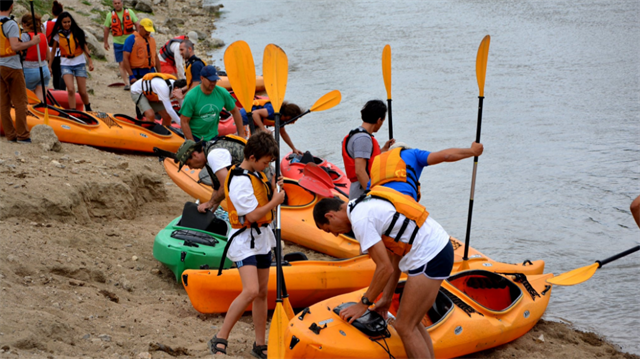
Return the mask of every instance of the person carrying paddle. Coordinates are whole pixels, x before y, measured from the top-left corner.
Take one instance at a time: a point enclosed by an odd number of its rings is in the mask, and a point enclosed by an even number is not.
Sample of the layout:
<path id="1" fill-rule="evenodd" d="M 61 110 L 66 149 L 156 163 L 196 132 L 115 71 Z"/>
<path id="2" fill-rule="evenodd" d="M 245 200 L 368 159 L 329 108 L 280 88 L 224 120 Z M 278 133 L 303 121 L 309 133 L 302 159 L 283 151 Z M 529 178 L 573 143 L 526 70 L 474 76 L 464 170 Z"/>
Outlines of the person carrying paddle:
<path id="1" fill-rule="evenodd" d="M 259 100 L 255 100 L 252 109 L 252 117 L 256 127 L 264 131 L 268 131 L 265 126 L 275 126 L 275 115 L 273 107 L 271 103 L 268 99 L 261 99 Z M 302 112 L 299 106 L 285 101 L 282 103 L 280 111 L 281 117 L 280 116 L 281 123 L 283 123 L 303 113 Z M 280 134 L 282 138 L 292 150 L 293 153 L 301 155 L 304 153 L 295 147 L 290 137 L 286 131 L 285 126 L 280 129 Z M 240 111 L 245 129 L 245 133 L 249 131 L 249 121 L 246 110 L 243 107 Z"/>
<path id="2" fill-rule="evenodd" d="M 244 161 L 238 166 L 233 166 L 229 171 L 224 187 L 228 205 L 229 219 L 232 228 L 225 252 L 228 258 L 236 263 L 243 286 L 242 292 L 234 300 L 228 309 L 221 329 L 207 344 L 212 354 L 222 353 L 227 355 L 229 333 L 251 303 L 256 339 L 251 353 L 259 358 L 266 358 L 267 347 L 266 343 L 267 299 L 269 275 L 272 255 L 271 249 L 276 246 L 276 240 L 270 224 L 275 216 L 274 209 L 284 201 L 285 195 L 283 191 L 277 193 L 274 181 L 269 182 L 263 172 L 277 156 L 279 151 L 277 143 L 271 134 L 262 131 L 250 137 L 244 150 Z M 278 185 L 283 186 L 282 178 L 278 178 Z"/>
<path id="3" fill-rule="evenodd" d="M 420 201 L 421 196 L 420 187 L 420 177 L 423 169 L 427 166 L 432 166 L 444 162 L 455 162 L 467 158 L 475 156 L 480 156 L 483 152 L 483 145 L 475 142 L 472 143 L 470 148 L 450 148 L 436 152 L 432 152 L 416 149 L 412 149 L 402 142 L 397 142 L 392 145 L 388 151 L 379 155 L 374 159 L 371 167 L 370 178 L 367 188 L 374 187 L 380 185 L 394 189 L 399 192 L 413 197 L 416 201 Z"/>
<path id="4" fill-rule="evenodd" d="M 26 84 L 26 88 L 35 92 L 40 101 L 44 101 L 46 88 L 42 88 L 42 82 L 40 76 L 41 67 L 44 81 L 44 87 L 48 86 L 51 75 L 48 66 L 48 61 L 50 56 L 49 47 L 48 48 L 45 34 L 39 30 L 37 35 L 41 38 L 39 45 L 27 49 L 23 64 L 23 68 Z M 24 31 L 21 36 L 21 41 L 28 42 L 36 35 L 33 29 L 33 24 L 34 20 L 31 14 L 24 14 L 21 20 L 22 26 Z M 40 16 L 36 15 L 35 20 L 35 25 L 37 29 L 41 29 L 42 25 Z"/>
<path id="5" fill-rule="evenodd" d="M 370 171 L 372 163 L 376 156 L 383 152 L 386 152 L 395 141 L 394 139 L 389 139 L 381 149 L 373 134 L 379 130 L 384 122 L 386 114 L 387 108 L 383 101 L 379 100 L 371 100 L 366 103 L 361 111 L 362 125 L 352 131 L 343 139 L 342 146 L 342 155 L 347 176 L 352 183 L 349 192 L 349 198 L 352 199 L 356 198 L 363 194 L 370 179 Z"/>
<path id="6" fill-rule="evenodd" d="M 162 124 L 170 127 L 172 122 L 180 124 L 180 117 L 173 108 L 171 102 L 172 95 L 175 88 L 179 88 L 185 84 L 187 80 L 176 80 L 174 76 L 160 73 L 151 73 L 144 76 L 140 81 L 136 81 L 131 87 L 131 97 L 138 109 L 143 115 L 147 122 L 154 122 L 156 113 L 160 114 L 162 118 Z"/>
<path id="7" fill-rule="evenodd" d="M 337 198 L 324 198 L 314 207 L 313 216 L 318 228 L 335 235 L 343 234 L 352 231 L 359 242 L 363 253 L 368 253 L 377 266 L 371 282 L 360 302 L 344 309 L 340 313 L 340 317 L 351 323 L 365 313 L 382 292 L 381 297 L 375 304 L 374 310 L 386 318 L 396 286 L 402 272 L 407 273 L 408 277 L 396 319 L 393 325 L 401 338 L 409 358 L 434 358 L 433 344 L 429 335 L 421 320 L 434 303 L 442 281 L 448 277 L 453 267 L 454 253 L 448 234 L 429 214 L 425 208 L 410 197 L 387 187 L 377 186 L 365 195 L 346 203 Z"/>
<path id="8" fill-rule="evenodd" d="M 198 42 L 198 35 L 195 31 L 191 31 L 185 35 L 175 37 L 167 41 L 159 50 L 160 68 L 160 72 L 175 76 L 179 79 L 185 79 L 184 59 L 180 50 L 180 44 L 185 41 Z"/>
<path id="9" fill-rule="evenodd" d="M 119 66 L 120 75 L 125 84 L 124 91 L 130 90 L 130 82 L 123 59 L 123 54 L 125 41 L 139 28 L 138 23 L 138 18 L 133 10 L 123 7 L 123 0 L 113 0 L 113 9 L 106 14 L 104 22 L 104 48 L 108 51 L 110 47 L 108 40 L 110 32 L 113 37 L 113 46 L 115 59 Z"/>
<path id="10" fill-rule="evenodd" d="M 181 116 L 181 127 L 186 139 L 197 141 L 201 139 L 206 141 L 210 141 L 218 135 L 218 126 L 221 112 L 223 108 L 231 112 L 240 137 L 245 137 L 244 129 L 242 125 L 242 118 L 238 109 L 235 104 L 235 100 L 225 88 L 216 85 L 220 78 L 215 67 L 208 65 L 201 70 L 200 77 L 201 83 L 186 94 L 180 112 Z"/>

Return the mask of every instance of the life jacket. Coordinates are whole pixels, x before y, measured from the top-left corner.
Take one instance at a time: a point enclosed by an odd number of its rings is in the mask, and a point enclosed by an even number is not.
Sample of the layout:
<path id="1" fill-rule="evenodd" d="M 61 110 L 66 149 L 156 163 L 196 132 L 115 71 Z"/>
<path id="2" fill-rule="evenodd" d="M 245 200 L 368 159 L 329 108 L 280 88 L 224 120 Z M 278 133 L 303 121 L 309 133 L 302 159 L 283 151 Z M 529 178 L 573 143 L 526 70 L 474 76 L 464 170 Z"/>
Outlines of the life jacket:
<path id="1" fill-rule="evenodd" d="M 253 101 L 252 107 L 252 111 L 253 111 L 264 108 L 266 104 L 270 103 L 270 99 L 257 99 Z M 266 117 L 268 118 L 263 118 L 262 121 L 265 126 L 275 126 L 275 117 L 269 118 L 271 117 Z"/>
<path id="2" fill-rule="evenodd" d="M 351 213 L 356 206 L 364 200 L 368 198 L 375 198 L 384 200 L 392 204 L 395 208 L 396 212 L 388 228 L 384 230 L 381 236 L 383 242 L 387 250 L 401 257 L 405 255 L 410 251 L 419 230 L 429 216 L 429 213 L 426 208 L 417 202 L 410 196 L 401 193 L 391 188 L 380 186 L 371 188 L 371 190 L 349 204 L 349 213 Z M 401 239 L 410 222 L 415 222 L 415 227 L 409 238 L 408 242 L 402 242 Z M 398 224 L 400 227 L 395 238 L 389 236 Z M 405 217 L 401 224 L 397 222 L 401 214 Z"/>
<path id="3" fill-rule="evenodd" d="M 350 133 L 343 139 L 342 148 L 342 154 L 344 165 L 348 179 L 353 183 L 358 181 L 355 168 L 355 159 L 351 157 L 348 153 L 347 148 L 348 143 L 352 136 L 358 133 L 364 133 L 370 136 L 372 141 L 372 151 L 369 159 L 367 159 L 367 172 L 370 176 L 373 161 L 377 155 L 378 156 L 381 153 L 379 144 L 373 135 L 368 133 L 367 131 L 361 128 L 357 128 L 349 132 Z"/>
<path id="4" fill-rule="evenodd" d="M 59 38 L 58 40 L 60 51 L 61 57 L 70 58 L 74 58 L 83 54 L 83 48 L 79 46 L 77 40 L 74 38 L 73 33 L 70 33 L 68 39 L 62 32 L 60 29 L 58 33 Z"/>
<path id="5" fill-rule="evenodd" d="M 182 43 L 185 37 L 186 36 L 183 35 L 176 37 L 168 41 L 163 45 L 159 51 L 159 56 L 167 62 L 171 64 L 175 65 L 175 55 L 173 51 L 171 49 L 172 44 L 177 43 L 175 42 Z"/>
<path id="6" fill-rule="evenodd" d="M 7 17 L 0 20 L 0 25 L 1 29 L 0 34 L 0 57 L 8 57 L 18 55 L 11 47 L 9 39 L 6 35 L 4 31 L 4 24 L 10 21 L 16 21 Z M 18 25 L 19 34 L 17 35 L 19 40 L 21 36 L 21 31 Z"/>
<path id="7" fill-rule="evenodd" d="M 131 68 L 150 68 L 155 67 L 156 50 L 156 46 L 155 39 L 150 36 L 146 38 L 142 36 L 137 32 L 133 32 L 135 37 L 135 41 L 130 54 L 130 64 Z"/>
<path id="8" fill-rule="evenodd" d="M 248 140 L 235 135 L 228 135 L 221 137 L 217 137 L 205 144 L 204 153 L 206 158 L 212 150 L 222 148 L 228 150 L 232 158 L 231 165 L 226 168 L 229 169 L 233 166 L 238 165 L 244 160 L 244 149 Z M 220 182 L 207 162 L 205 163 L 205 167 L 211 179 L 214 190 L 219 190 Z"/>
<path id="9" fill-rule="evenodd" d="M 193 64 L 197 61 L 198 61 L 202 62 L 204 66 L 207 66 L 207 63 L 194 55 L 186 61 L 186 67 L 185 71 L 187 84 L 187 89 L 191 86 L 193 78 L 191 71 L 191 68 Z M 197 79 L 199 80 L 200 78 L 198 75 Z"/>
<path id="10" fill-rule="evenodd" d="M 404 149 L 399 147 L 376 156 L 372 163 L 370 171 L 371 188 L 391 182 L 406 182 L 416 191 L 419 202 L 421 196 L 419 179 L 415 170 L 412 166 L 406 164 L 404 160 L 401 157 L 401 153 Z"/>
<path id="11" fill-rule="evenodd" d="M 56 21 L 50 20 L 46 22 L 45 21 L 45 26 L 47 42 L 52 38 L 53 30 Z"/>
<path id="12" fill-rule="evenodd" d="M 114 8 L 111 12 L 112 16 L 111 17 L 111 32 L 113 36 L 119 36 L 132 34 L 134 31 L 134 23 L 127 8 L 124 8 L 123 12 L 123 16 L 122 23 L 118 16 L 116 10 Z"/>
<path id="13" fill-rule="evenodd" d="M 36 46 L 31 47 L 26 50 L 26 54 L 25 61 L 31 61 L 35 62 L 39 61 L 38 58 L 38 47 L 40 51 L 40 61 L 46 62 L 46 52 L 48 47 L 45 34 L 39 33 L 38 35 L 40 38 L 40 43 Z M 30 40 L 34 37 L 35 32 L 29 32 Z"/>
<path id="14" fill-rule="evenodd" d="M 173 83 L 169 80 L 176 80 L 176 77 L 172 75 L 161 73 L 148 73 L 142 77 L 142 93 L 149 101 L 156 102 L 160 101 L 157 94 L 153 90 L 151 80 L 155 78 L 160 78 L 164 79 L 166 83 L 170 90 L 170 97 L 173 87 Z"/>

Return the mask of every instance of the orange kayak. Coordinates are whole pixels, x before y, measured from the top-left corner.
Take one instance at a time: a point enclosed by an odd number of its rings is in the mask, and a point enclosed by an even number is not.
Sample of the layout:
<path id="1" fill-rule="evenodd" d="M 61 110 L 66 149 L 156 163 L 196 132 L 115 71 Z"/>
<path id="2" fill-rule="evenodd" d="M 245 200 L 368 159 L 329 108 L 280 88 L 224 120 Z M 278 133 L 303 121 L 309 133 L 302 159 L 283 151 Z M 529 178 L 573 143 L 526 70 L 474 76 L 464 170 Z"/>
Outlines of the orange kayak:
<path id="1" fill-rule="evenodd" d="M 216 85 L 224 88 L 230 91 L 232 90 L 231 85 L 229 81 L 227 76 L 219 76 L 220 78 Z M 256 76 L 256 91 L 265 91 L 265 88 L 263 76 Z"/>
<path id="2" fill-rule="evenodd" d="M 174 153 L 184 141 L 183 137 L 163 126 L 154 123 L 138 121 L 126 115 L 94 112 L 83 112 L 71 110 L 62 110 L 49 106 L 49 123 L 61 142 L 72 143 L 112 149 L 128 150 L 152 153 L 154 146 Z M 44 123 L 44 107 L 41 103 L 33 106 L 28 106 L 27 124 L 30 129 L 35 126 Z M 14 117 L 14 108 L 10 114 Z"/>
<path id="3" fill-rule="evenodd" d="M 513 341 L 528 332 L 544 314 L 551 294 L 551 286 L 544 282 L 554 274 L 518 276 L 503 275 L 481 270 L 471 270 L 452 275 L 448 280 L 444 281 L 434 304 L 422 321 L 432 338 L 436 358 L 453 358 L 488 349 Z M 404 347 L 395 329 L 375 313 L 361 317 L 352 325 L 341 319 L 336 312 L 349 303 L 359 302 L 366 289 L 361 290 L 331 298 L 308 307 L 289 321 L 285 334 L 285 358 L 382 358 L 407 358 Z M 396 316 L 404 284 L 402 280 L 398 286 L 389 313 Z M 368 324 L 369 329 L 362 327 Z"/>

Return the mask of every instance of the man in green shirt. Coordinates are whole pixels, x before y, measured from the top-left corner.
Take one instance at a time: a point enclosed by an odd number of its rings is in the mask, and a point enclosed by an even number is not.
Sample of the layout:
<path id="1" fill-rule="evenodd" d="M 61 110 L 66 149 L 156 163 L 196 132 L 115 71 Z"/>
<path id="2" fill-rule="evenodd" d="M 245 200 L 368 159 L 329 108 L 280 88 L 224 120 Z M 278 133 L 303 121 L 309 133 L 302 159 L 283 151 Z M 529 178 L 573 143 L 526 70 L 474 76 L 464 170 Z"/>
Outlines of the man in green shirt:
<path id="1" fill-rule="evenodd" d="M 232 114 L 239 136 L 246 137 L 242 120 L 239 109 L 235 106 L 235 100 L 225 88 L 216 85 L 219 78 L 216 68 L 210 65 L 204 67 L 200 73 L 200 84 L 189 91 L 185 97 L 180 112 L 181 116 L 181 126 L 186 139 L 198 141 L 199 140 L 209 141 L 218 135 L 218 127 L 221 110 L 224 108 Z"/>
<path id="2" fill-rule="evenodd" d="M 104 48 L 108 51 L 110 47 L 108 42 L 109 32 L 113 35 L 114 52 L 116 61 L 119 65 L 120 73 L 125 85 L 124 90 L 130 90 L 130 84 L 128 75 L 124 67 L 123 58 L 123 49 L 125 40 L 135 31 L 138 29 L 138 19 L 133 10 L 123 7 L 123 0 L 113 0 L 113 10 L 106 14 L 104 25 Z"/>

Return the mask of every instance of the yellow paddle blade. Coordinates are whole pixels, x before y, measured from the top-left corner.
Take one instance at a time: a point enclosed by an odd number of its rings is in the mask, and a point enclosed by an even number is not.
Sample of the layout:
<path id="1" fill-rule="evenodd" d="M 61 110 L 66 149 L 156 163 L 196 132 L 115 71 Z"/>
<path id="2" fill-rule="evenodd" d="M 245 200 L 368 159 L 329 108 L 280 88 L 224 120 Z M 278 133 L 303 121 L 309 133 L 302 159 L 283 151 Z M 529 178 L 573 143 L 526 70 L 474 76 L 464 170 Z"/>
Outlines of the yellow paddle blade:
<path id="1" fill-rule="evenodd" d="M 286 314 L 287 319 L 290 320 L 294 317 L 295 314 L 293 310 L 292 306 L 288 297 L 287 297 L 283 299 L 283 307 Z"/>
<path id="2" fill-rule="evenodd" d="M 279 359 L 284 358 L 285 354 L 285 333 L 286 327 L 289 321 L 283 307 L 282 303 L 278 302 L 274 311 L 270 326 L 268 342 L 268 358 Z"/>
<path id="3" fill-rule="evenodd" d="M 232 89 L 243 108 L 250 112 L 255 95 L 256 79 L 255 67 L 251 51 L 249 45 L 244 41 L 240 40 L 231 44 L 225 51 L 224 58 L 225 69 Z"/>
<path id="4" fill-rule="evenodd" d="M 334 90 L 326 94 L 316 101 L 310 109 L 311 112 L 318 111 L 323 111 L 334 107 L 341 102 L 341 94 L 339 90 Z"/>
<path id="5" fill-rule="evenodd" d="M 599 263 L 596 262 L 588 266 L 583 267 L 575 269 L 570 271 L 551 278 L 547 280 L 548 283 L 556 285 L 570 286 L 584 282 L 591 278 L 599 267 Z"/>
<path id="6" fill-rule="evenodd" d="M 279 113 L 284 97 L 286 91 L 288 72 L 288 60 L 285 52 L 279 47 L 273 44 L 268 44 L 265 49 L 263 60 L 263 75 L 266 91 L 273 107 L 275 113 Z"/>
<path id="7" fill-rule="evenodd" d="M 476 70 L 477 80 L 479 88 L 479 97 L 484 97 L 484 89 L 486 73 L 487 61 L 489 49 L 490 41 L 490 35 L 486 35 L 483 39 L 479 47 L 477 55 L 476 66 Z"/>
<path id="8" fill-rule="evenodd" d="M 389 44 L 386 44 L 383 50 L 382 57 L 382 67 L 383 77 L 387 94 L 387 99 L 392 99 L 391 94 L 391 49 Z"/>
<path id="9" fill-rule="evenodd" d="M 44 123 L 45 125 L 49 125 L 49 111 L 48 106 L 45 107 L 44 116 Z"/>

